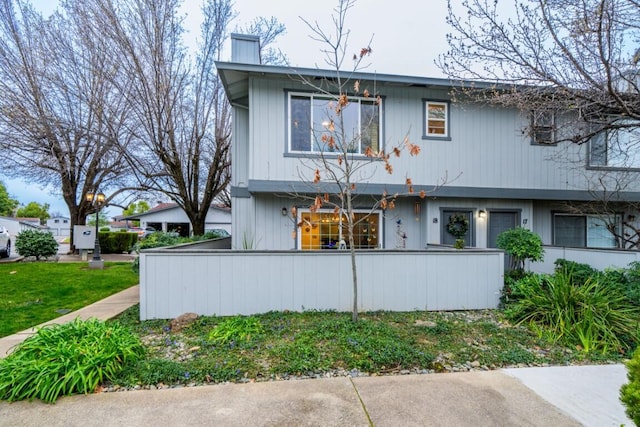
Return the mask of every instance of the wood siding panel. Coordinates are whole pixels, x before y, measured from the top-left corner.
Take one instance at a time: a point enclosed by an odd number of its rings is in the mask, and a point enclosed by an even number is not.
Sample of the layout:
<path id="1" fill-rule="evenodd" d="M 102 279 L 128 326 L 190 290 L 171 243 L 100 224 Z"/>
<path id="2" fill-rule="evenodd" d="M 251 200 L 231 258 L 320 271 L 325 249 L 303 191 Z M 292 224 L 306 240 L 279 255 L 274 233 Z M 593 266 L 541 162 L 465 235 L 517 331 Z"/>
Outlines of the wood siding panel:
<path id="1" fill-rule="evenodd" d="M 186 312 L 194 312 L 204 315 L 221 315 L 252 314 L 273 311 L 335 310 L 349 312 L 352 305 L 352 283 L 350 258 L 346 252 L 246 251 L 220 251 L 173 249 L 169 250 L 151 250 L 141 254 L 141 319 L 162 318 L 174 318 Z M 367 251 L 358 253 L 359 285 L 358 311 L 383 310 L 399 311 L 479 309 L 496 308 L 499 301 L 499 292 L 502 286 L 503 254 L 497 251 Z"/>
<path id="2" fill-rule="evenodd" d="M 386 86 L 382 84 L 378 88 L 384 100 L 384 136 L 387 147 L 402 142 L 405 135 L 423 149 L 417 158 L 406 155 L 394 160 L 394 174 L 389 176 L 381 165 L 374 165 L 370 182 L 403 184 L 406 175 L 410 175 L 416 185 L 432 186 L 448 174 L 451 185 L 496 188 L 551 189 L 588 189 L 588 180 L 600 173 L 584 169 L 585 148 L 562 143 L 557 146 L 531 146 L 530 137 L 523 131 L 528 123 L 526 114 L 502 108 L 468 104 L 452 104 L 450 111 L 450 141 L 423 139 L 423 99 L 447 99 L 446 92 L 425 88 L 411 88 Z M 303 164 L 312 164 L 308 159 L 286 156 L 286 90 L 309 90 L 292 79 L 286 80 L 255 78 L 250 82 L 251 118 L 250 143 L 251 169 L 249 179 L 283 181 L 298 180 L 298 169 L 304 170 Z M 640 180 L 635 180 L 634 189 L 640 189 Z M 312 180 L 309 172 L 306 178 Z"/>
<path id="3" fill-rule="evenodd" d="M 598 249 L 592 248 L 576 248 L 545 246 L 544 248 L 545 252 L 543 261 L 539 262 L 528 262 L 527 267 L 531 272 L 550 274 L 554 272 L 555 265 L 554 264 L 557 259 L 564 259 L 575 262 L 588 264 L 592 267 L 599 270 L 604 270 L 608 268 L 627 268 L 630 262 L 640 261 L 640 252 L 632 250 Z"/>

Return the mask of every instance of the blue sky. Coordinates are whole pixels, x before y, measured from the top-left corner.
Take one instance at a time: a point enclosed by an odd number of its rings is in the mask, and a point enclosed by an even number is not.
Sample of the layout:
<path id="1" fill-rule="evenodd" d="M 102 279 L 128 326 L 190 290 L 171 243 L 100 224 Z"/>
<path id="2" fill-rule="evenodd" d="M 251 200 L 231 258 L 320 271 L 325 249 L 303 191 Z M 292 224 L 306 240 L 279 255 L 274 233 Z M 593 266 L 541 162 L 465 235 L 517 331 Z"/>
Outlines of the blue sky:
<path id="1" fill-rule="evenodd" d="M 418 2 L 414 0 L 358 0 L 350 11 L 347 20 L 347 28 L 351 29 L 350 50 L 357 51 L 368 43 L 373 35 L 372 49 L 374 54 L 370 57 L 370 64 L 366 71 L 382 73 L 432 77 L 444 77 L 433 63 L 437 56 L 447 50 L 446 35 L 448 28 L 445 22 L 447 8 L 445 0 Z M 278 0 L 235 0 L 234 4 L 238 14 L 234 24 L 241 26 L 258 16 L 274 16 L 287 27 L 287 33 L 279 41 L 277 47 L 285 53 L 293 66 L 326 68 L 320 51 L 324 46 L 310 38 L 311 32 L 300 17 L 310 22 L 317 21 L 324 30 L 329 31 L 333 29 L 330 16 L 337 2 L 321 2 Z M 4 182 L 10 195 L 25 205 L 30 202 L 47 203 L 51 206 L 50 212 L 58 212 L 68 215 L 67 206 L 55 189 L 45 188 L 0 176 L 0 180 Z M 200 1 L 184 0 L 187 28 L 194 32 L 190 36 L 195 37 L 199 30 L 200 16 L 199 9 Z M 51 13 L 58 4 L 58 0 L 32 0 L 33 5 L 45 14 Z M 227 51 L 226 58 L 231 56 Z M 112 215 L 120 213 L 113 211 Z"/>

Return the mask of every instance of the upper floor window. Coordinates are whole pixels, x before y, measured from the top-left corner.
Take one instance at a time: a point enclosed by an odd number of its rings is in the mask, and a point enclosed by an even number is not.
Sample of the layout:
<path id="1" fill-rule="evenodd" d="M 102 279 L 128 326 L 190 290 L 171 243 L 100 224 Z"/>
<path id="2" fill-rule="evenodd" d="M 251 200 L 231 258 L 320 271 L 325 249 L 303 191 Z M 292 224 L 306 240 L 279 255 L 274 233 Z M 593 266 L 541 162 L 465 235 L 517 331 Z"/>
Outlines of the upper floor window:
<path id="1" fill-rule="evenodd" d="M 424 132 L 424 137 L 429 138 L 449 138 L 449 104 L 446 102 L 425 100 L 424 121 L 425 125 Z"/>
<path id="2" fill-rule="evenodd" d="M 314 153 L 346 152 L 356 154 L 364 154 L 369 148 L 375 152 L 380 151 L 382 147 L 381 135 L 382 123 L 382 107 L 379 99 L 353 97 L 349 97 L 347 105 L 340 109 L 336 98 L 313 94 L 289 93 L 289 152 Z"/>
<path id="3" fill-rule="evenodd" d="M 59 221 L 60 220 L 56 219 L 55 218 L 54 223 L 58 224 L 56 223 L 59 223 Z"/>
<path id="4" fill-rule="evenodd" d="M 631 127 L 627 128 L 610 129 L 599 133 L 590 139 L 590 149 L 589 164 L 592 166 L 603 167 L 636 169 L 640 168 L 640 122 L 630 122 Z"/>
<path id="5" fill-rule="evenodd" d="M 555 144 L 554 131 L 555 117 L 552 111 L 546 110 L 539 110 L 531 112 L 531 131 L 532 143 L 543 145 Z"/>

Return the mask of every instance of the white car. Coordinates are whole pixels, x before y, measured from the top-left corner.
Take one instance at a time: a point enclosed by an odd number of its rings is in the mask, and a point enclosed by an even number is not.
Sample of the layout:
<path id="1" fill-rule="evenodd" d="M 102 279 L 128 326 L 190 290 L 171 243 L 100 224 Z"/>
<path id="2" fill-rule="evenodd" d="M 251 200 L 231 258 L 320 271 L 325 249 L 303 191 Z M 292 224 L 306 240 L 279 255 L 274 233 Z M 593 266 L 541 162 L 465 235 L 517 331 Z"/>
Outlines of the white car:
<path id="1" fill-rule="evenodd" d="M 8 258 L 11 253 L 11 239 L 8 230 L 0 225 L 0 258 Z"/>

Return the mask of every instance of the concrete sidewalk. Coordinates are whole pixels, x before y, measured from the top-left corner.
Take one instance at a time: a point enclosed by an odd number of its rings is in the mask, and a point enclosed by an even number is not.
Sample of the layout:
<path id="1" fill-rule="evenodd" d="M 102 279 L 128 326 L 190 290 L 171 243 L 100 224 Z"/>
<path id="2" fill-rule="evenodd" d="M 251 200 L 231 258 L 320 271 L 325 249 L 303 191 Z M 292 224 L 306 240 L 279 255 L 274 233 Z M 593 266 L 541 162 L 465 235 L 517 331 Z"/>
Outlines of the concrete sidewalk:
<path id="1" fill-rule="evenodd" d="M 228 384 L 153 390 L 106 393 L 61 398 L 54 406 L 37 401 L 12 403 L 0 402 L 0 426 L 104 426 L 135 425 L 177 426 L 181 425 L 270 426 L 504 426 L 632 426 L 618 397 L 620 386 L 626 382 L 626 367 L 618 365 L 609 365 L 510 369 L 493 371 L 418 375 L 319 379 L 266 382 L 247 384 Z M 139 287 L 135 286 L 118 294 L 47 323 L 62 323 L 78 317 L 107 319 L 113 317 L 139 301 Z M 35 327 L 18 334 L 0 339 L 0 355 L 4 356 L 10 348 L 34 332 Z"/>
<path id="2" fill-rule="evenodd" d="M 601 413 L 588 412 L 577 418 L 563 403 L 568 399 L 579 399 L 585 407 L 595 403 L 591 392 L 599 389 L 599 381 L 609 375 L 611 366 L 604 366 L 601 371 L 587 387 L 562 398 L 560 402 L 548 402 L 522 381 L 503 371 L 495 371 L 399 376 L 319 379 L 268 382 L 249 384 L 228 384 L 156 390 L 118 392 L 66 397 L 51 405 L 37 401 L 12 403 L 0 402 L 0 424 L 11 426 L 118 426 L 122 425 L 191 426 L 223 425 L 228 426 L 527 426 L 633 426 L 632 422 L 619 415 L 621 408 L 597 406 Z M 554 383 L 564 376 L 555 376 L 559 371 L 536 368 L 539 374 Z M 571 372 L 576 367 L 566 367 L 567 374 L 580 376 L 580 372 Z M 614 399 L 615 393 L 609 396 L 608 403 Z"/>

